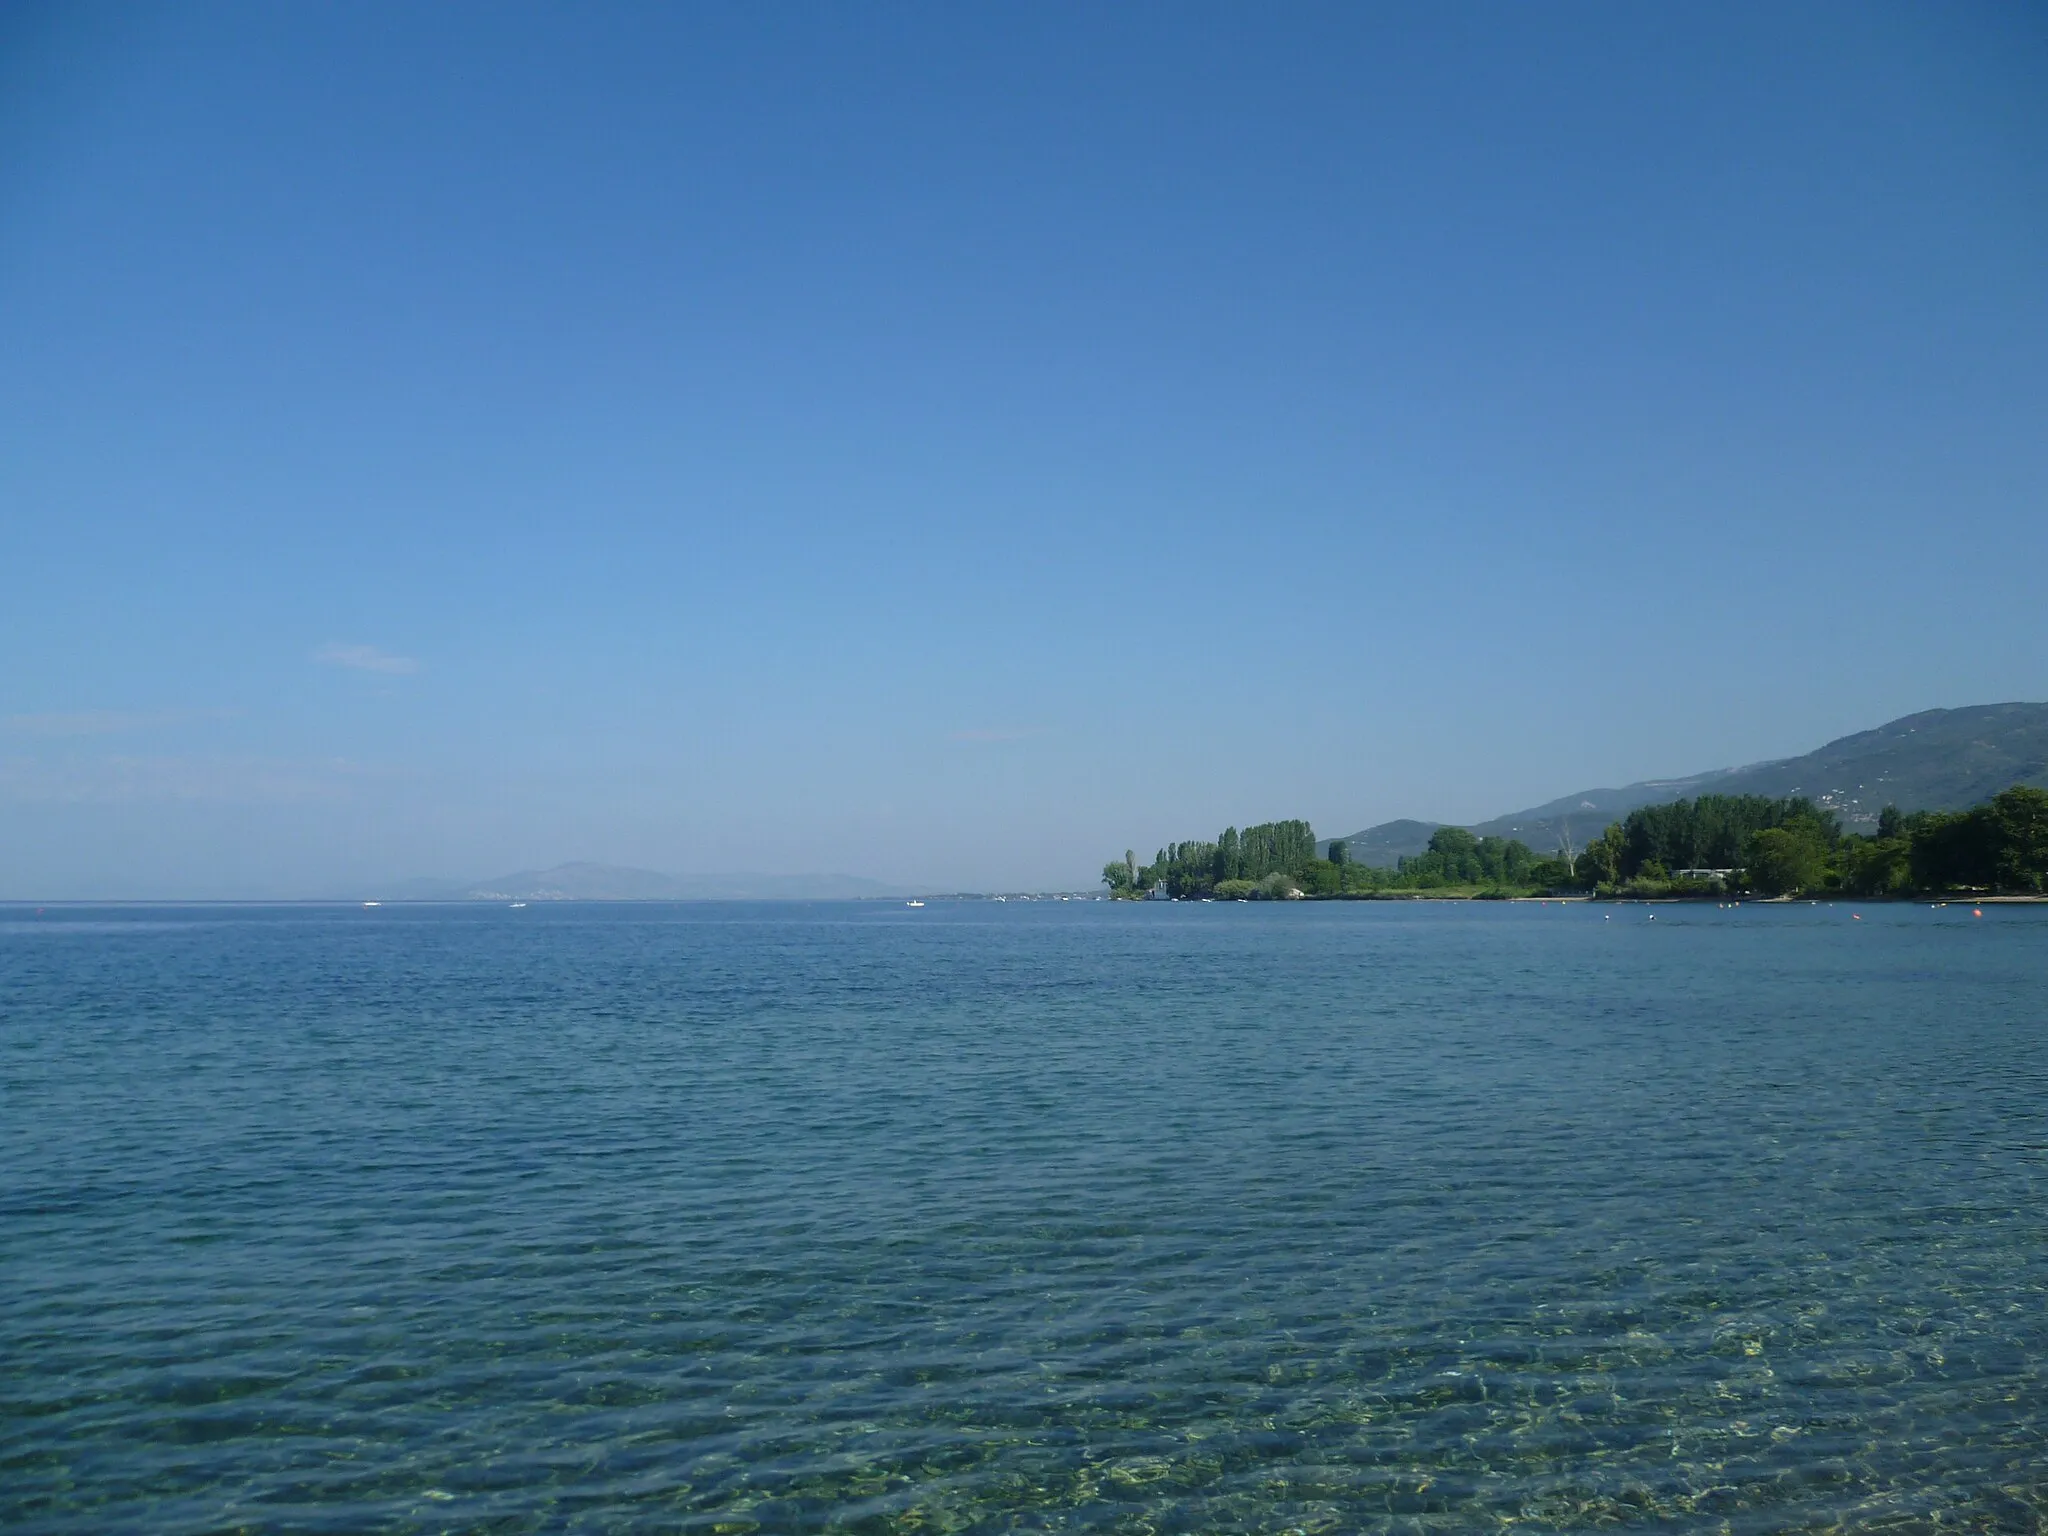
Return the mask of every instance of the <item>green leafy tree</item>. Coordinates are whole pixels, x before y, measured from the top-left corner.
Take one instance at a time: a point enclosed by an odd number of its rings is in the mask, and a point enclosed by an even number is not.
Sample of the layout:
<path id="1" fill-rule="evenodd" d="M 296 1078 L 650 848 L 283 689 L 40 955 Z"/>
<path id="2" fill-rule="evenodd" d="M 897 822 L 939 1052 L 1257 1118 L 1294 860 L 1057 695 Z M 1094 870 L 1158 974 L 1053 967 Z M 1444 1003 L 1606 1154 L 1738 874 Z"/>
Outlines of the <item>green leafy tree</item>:
<path id="1" fill-rule="evenodd" d="M 1752 887 L 1766 895 L 1785 896 L 1820 887 L 1827 874 L 1827 846 L 1811 823 L 1763 829 L 1751 835 L 1744 864 Z"/>
<path id="2" fill-rule="evenodd" d="M 1196 898 L 1209 894 L 1217 878 L 1216 872 L 1219 862 L 1219 844 L 1197 841 L 1169 845 L 1165 855 L 1166 862 L 1163 878 L 1170 894 L 1178 898 Z"/>
<path id="3" fill-rule="evenodd" d="M 1994 881 L 2001 888 L 2024 891 L 2041 891 L 2048 882 L 2048 791 L 2020 784 L 1994 796 L 1989 809 L 1996 845 Z"/>
<path id="4" fill-rule="evenodd" d="M 1308 894 L 1318 896 L 1331 896 L 1340 894 L 1342 886 L 1343 867 L 1332 861 L 1318 859 L 1310 862 L 1300 876 L 1300 884 Z"/>
<path id="5" fill-rule="evenodd" d="M 1439 827 L 1432 835 L 1428 847 L 1430 852 L 1435 853 L 1454 863 L 1472 855 L 1478 846 L 1478 838 L 1466 828 L 1452 826 Z"/>
<path id="6" fill-rule="evenodd" d="M 1840 835 L 1834 821 L 1805 798 L 1774 799 L 1763 796 L 1712 795 L 1637 808 L 1620 825 L 1620 846 L 1616 860 L 1616 875 L 1622 879 L 1646 874 L 1651 863 L 1668 870 L 1690 868 L 1730 868 L 1739 864 L 1748 839 L 1755 832 L 1801 820 L 1811 821 L 1830 847 Z"/>
<path id="7" fill-rule="evenodd" d="M 1237 874 L 1258 881 L 1273 873 L 1298 874 L 1315 858 L 1313 829 L 1308 822 L 1296 820 L 1261 824 L 1244 829 L 1239 840 L 1241 866 Z"/>
<path id="8" fill-rule="evenodd" d="M 1581 878 L 1589 884 L 1613 884 L 1621 878 L 1623 853 L 1626 845 L 1624 829 L 1620 823 L 1609 824 L 1600 836 L 1589 843 L 1577 861 Z"/>
<path id="9" fill-rule="evenodd" d="M 1933 891 L 1960 888 L 1988 888 L 1996 883 L 2000 853 L 1996 825 L 1987 806 L 1964 811 L 1926 814 L 1912 818 L 1909 852 L 1912 885 L 1917 889 Z"/>
<path id="10" fill-rule="evenodd" d="M 1912 879 L 1908 841 L 1903 837 L 1878 838 L 1845 843 L 1840 855 L 1842 888 L 1853 895 L 1886 896 L 1910 889 Z"/>
<path id="11" fill-rule="evenodd" d="M 1447 885 L 1526 886 L 1532 883 L 1532 872 L 1539 862 L 1533 851 L 1520 841 L 1496 837 L 1477 837 L 1465 828 L 1445 827 L 1433 832 L 1427 852 L 1400 860 L 1400 883 L 1423 890 Z"/>

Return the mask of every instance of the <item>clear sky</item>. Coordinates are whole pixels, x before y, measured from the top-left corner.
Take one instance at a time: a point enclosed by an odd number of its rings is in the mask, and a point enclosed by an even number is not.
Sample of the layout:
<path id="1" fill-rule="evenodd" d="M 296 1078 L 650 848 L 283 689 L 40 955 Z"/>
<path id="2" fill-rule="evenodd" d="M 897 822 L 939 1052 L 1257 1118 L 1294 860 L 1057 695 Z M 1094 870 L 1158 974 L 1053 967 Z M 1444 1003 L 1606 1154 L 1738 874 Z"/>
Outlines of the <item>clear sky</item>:
<path id="1" fill-rule="evenodd" d="M 1583 787 L 1791 754 L 1917 708 L 2048 696 L 2048 15 L 2025 5 L 728 5 L 9 5 L 0 25 L 0 896 L 303 894 L 400 876 L 474 877 L 580 857 L 684 872 L 833 870 L 943 887 L 1086 885 L 1113 852 L 1299 814 L 1328 835 L 1402 815 L 1472 821 Z"/>

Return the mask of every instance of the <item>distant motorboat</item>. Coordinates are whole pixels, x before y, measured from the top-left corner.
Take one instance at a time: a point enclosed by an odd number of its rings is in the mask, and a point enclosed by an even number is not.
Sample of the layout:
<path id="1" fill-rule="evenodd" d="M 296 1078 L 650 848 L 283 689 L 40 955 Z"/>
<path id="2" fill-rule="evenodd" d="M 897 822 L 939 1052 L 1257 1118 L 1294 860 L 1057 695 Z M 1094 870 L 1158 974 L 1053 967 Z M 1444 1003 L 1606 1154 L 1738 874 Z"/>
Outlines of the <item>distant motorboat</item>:
<path id="1" fill-rule="evenodd" d="M 921 900 L 917 899 L 913 899 L 906 902 L 906 907 L 917 908 L 922 908 L 926 904 Z"/>
<path id="2" fill-rule="evenodd" d="M 516 910 L 525 908 L 528 904 L 524 901 L 518 901 L 510 903 L 510 909 Z"/>
<path id="3" fill-rule="evenodd" d="M 381 902 L 373 900 L 369 900 L 362 903 L 365 908 L 372 908 L 381 906 Z"/>

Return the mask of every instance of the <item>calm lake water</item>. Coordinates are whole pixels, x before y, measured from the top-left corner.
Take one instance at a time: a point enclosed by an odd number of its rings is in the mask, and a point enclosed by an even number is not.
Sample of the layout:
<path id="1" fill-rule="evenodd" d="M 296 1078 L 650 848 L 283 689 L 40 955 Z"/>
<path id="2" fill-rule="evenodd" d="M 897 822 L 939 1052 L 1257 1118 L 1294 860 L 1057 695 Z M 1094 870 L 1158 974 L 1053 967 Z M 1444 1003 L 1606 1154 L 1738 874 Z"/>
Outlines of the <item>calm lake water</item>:
<path id="1" fill-rule="evenodd" d="M 1013 904 L 0 910 L 0 1525 L 23 1531 L 1466 1531 L 1618 1525 L 1706 1531 L 2044 1529 L 2048 1498 L 2048 909 L 1798 908 Z"/>

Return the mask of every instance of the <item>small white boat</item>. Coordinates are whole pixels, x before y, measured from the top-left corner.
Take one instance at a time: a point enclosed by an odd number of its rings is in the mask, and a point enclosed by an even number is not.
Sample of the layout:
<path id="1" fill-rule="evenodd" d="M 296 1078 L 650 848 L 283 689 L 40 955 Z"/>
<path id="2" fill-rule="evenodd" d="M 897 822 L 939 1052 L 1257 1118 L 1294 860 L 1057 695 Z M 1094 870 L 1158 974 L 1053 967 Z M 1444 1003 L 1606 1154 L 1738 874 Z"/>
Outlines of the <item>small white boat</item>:
<path id="1" fill-rule="evenodd" d="M 369 900 L 362 903 L 365 908 L 373 908 L 378 907 L 382 904 L 378 901 L 373 900 Z"/>
<path id="2" fill-rule="evenodd" d="M 516 910 L 525 908 L 528 904 L 524 901 L 510 902 L 510 908 Z"/>
<path id="3" fill-rule="evenodd" d="M 906 907 L 917 908 L 922 908 L 926 904 L 921 900 L 913 899 L 906 902 Z"/>

